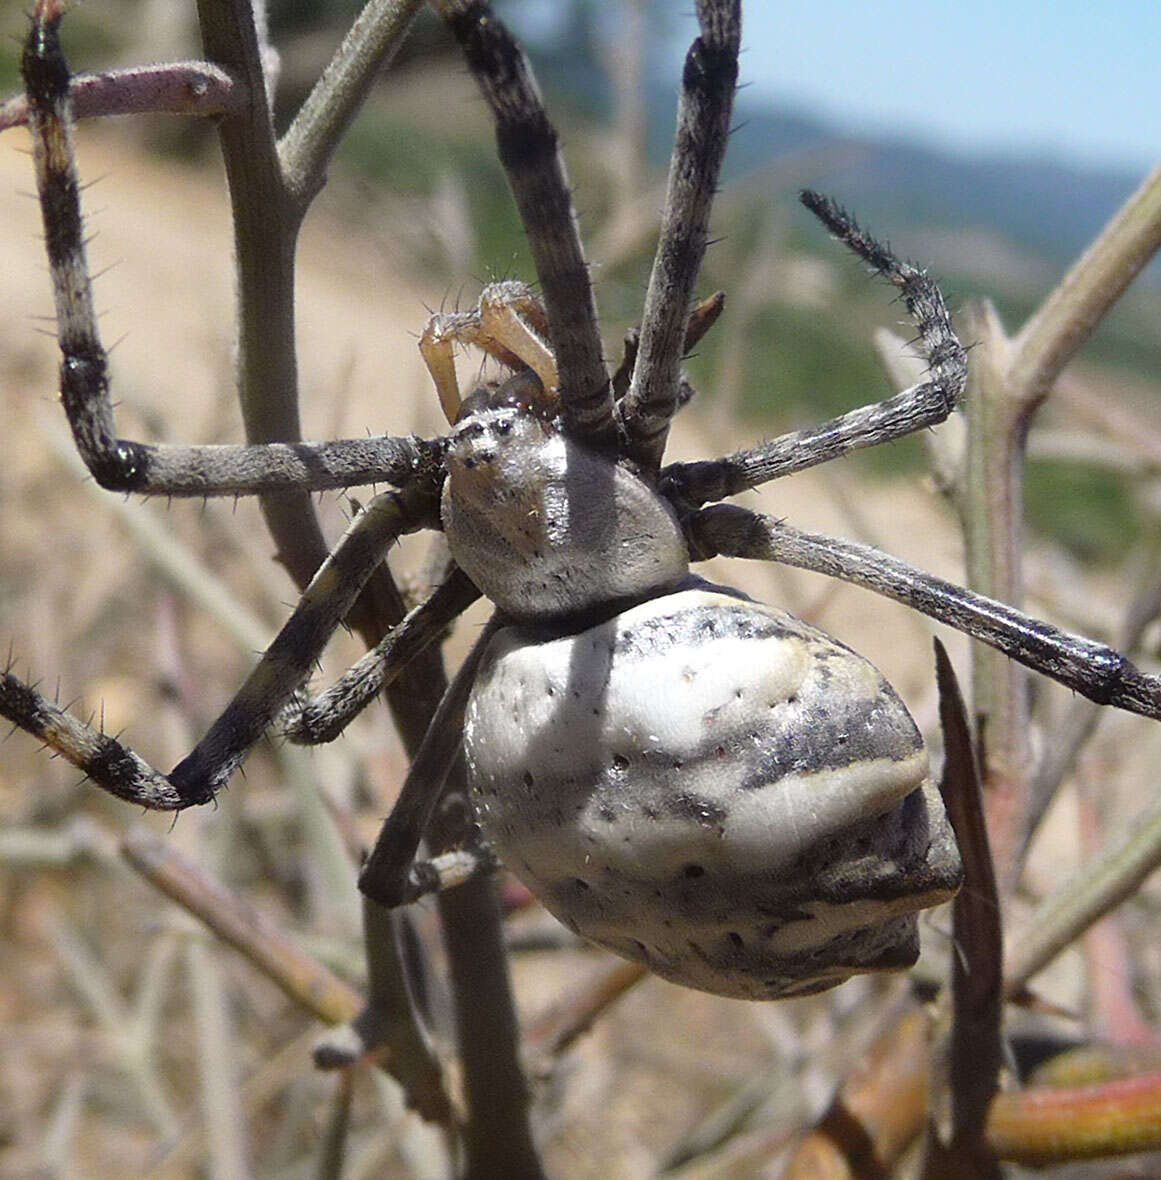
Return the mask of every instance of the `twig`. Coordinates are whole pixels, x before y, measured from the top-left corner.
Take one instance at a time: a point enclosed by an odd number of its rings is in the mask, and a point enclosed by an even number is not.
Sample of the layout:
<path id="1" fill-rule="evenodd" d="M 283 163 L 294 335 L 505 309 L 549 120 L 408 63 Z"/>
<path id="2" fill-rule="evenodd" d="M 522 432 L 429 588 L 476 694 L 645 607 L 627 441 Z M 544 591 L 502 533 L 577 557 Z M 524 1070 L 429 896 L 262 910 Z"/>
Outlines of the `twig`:
<path id="1" fill-rule="evenodd" d="M 859 1176 L 884 1176 L 915 1136 L 926 1116 L 929 1081 L 929 1017 L 917 1007 L 911 1007 L 876 1040 L 860 1067 L 847 1077 L 823 1119 L 801 1140 L 783 1174 L 781 1180 L 837 1180 Z"/>
<path id="2" fill-rule="evenodd" d="M 390 1071 L 404 1088 L 410 1103 L 430 1120 L 451 1126 L 456 1118 L 444 1086 L 442 1068 L 417 1017 L 399 939 L 401 916 L 363 897 L 363 914 L 368 961 L 368 1001 L 355 1018 L 342 1029 L 338 1038 L 328 1038 L 314 1048 L 314 1063 L 323 1068 L 337 1068 L 386 1048 L 390 1057 Z"/>
<path id="3" fill-rule="evenodd" d="M 185 61 L 89 73 L 79 73 L 70 80 L 69 92 L 75 118 L 80 119 L 140 113 L 165 113 L 210 117 L 240 110 L 246 101 L 246 88 L 212 63 L 197 61 Z M 21 93 L 0 105 L 0 131 L 28 124 L 28 102 Z"/>
<path id="4" fill-rule="evenodd" d="M 1064 714 L 1045 741 L 1045 753 L 1029 784 L 1018 843 L 1014 850 L 1016 871 L 1022 868 L 1034 836 L 1057 791 L 1100 722 L 1103 710 L 1087 701 L 1077 697 L 1069 702 Z M 1161 612 L 1161 546 L 1154 545 L 1144 573 L 1129 605 L 1115 639 L 1118 649 L 1131 653 L 1137 648 L 1149 623 Z"/>
<path id="5" fill-rule="evenodd" d="M 1046 395 L 1058 374 L 1161 246 L 1161 166 L 1146 177 L 1138 189 L 1122 206 L 1014 339 L 1006 377 L 1009 384 L 1029 410 Z"/>
<path id="6" fill-rule="evenodd" d="M 339 1075 L 332 1100 L 330 1116 L 319 1144 L 317 1165 L 314 1174 L 319 1180 L 341 1180 L 347 1153 L 352 1111 L 354 1075 L 352 1071 L 347 1071 Z"/>
<path id="7" fill-rule="evenodd" d="M 955 674 L 942 643 L 934 641 L 945 757 L 940 789 L 964 862 L 964 883 L 953 903 L 951 1033 L 948 1039 L 947 1086 L 949 1105 L 946 1127 L 930 1119 L 924 1175 L 929 1180 L 952 1175 L 977 1178 L 999 1177 L 998 1165 L 983 1138 L 989 1105 L 998 1089 L 1002 1056 L 1002 934 L 998 896 L 985 823 L 980 777 L 965 706 Z M 938 1094 L 931 1108 L 937 1112 L 942 1106 Z"/>
<path id="8" fill-rule="evenodd" d="M 330 1025 L 351 1019 L 363 1005 L 358 993 L 294 944 L 253 907 L 212 880 L 178 854 L 173 847 L 142 827 L 133 827 L 125 836 L 121 852 L 130 865 L 164 894 L 208 926 L 218 937 L 235 948 L 271 979 L 292 999 Z"/>
<path id="9" fill-rule="evenodd" d="M 186 963 L 190 978 L 197 1033 L 198 1063 L 202 1111 L 208 1130 L 209 1174 L 215 1177 L 244 1177 L 250 1174 L 236 1075 L 234 1047 L 236 1040 L 219 969 L 201 935 L 188 940 L 186 951 Z"/>
<path id="10" fill-rule="evenodd" d="M 279 145 L 284 180 L 290 196 L 305 207 L 321 187 L 329 161 L 379 73 L 388 66 L 407 35 L 423 0 L 370 0 L 347 33 L 341 45 L 297 113 Z"/>
<path id="11" fill-rule="evenodd" d="M 1151 1074 L 1138 1077 L 1073 1088 L 1038 1088 L 996 1095 L 988 1118 L 988 1140 L 1001 1159 L 1036 1167 L 1161 1149 L 1161 1074 Z"/>
<path id="12" fill-rule="evenodd" d="M 1022 925 L 1017 937 L 1011 940 L 1005 971 L 1005 990 L 1009 995 L 1020 989 L 1040 970 L 1102 916 L 1133 895 L 1161 863 L 1161 800 L 1156 800 L 1133 818 L 1127 830 L 1106 844 L 1101 852 L 1086 863 L 1079 874 L 1044 901 Z"/>
<path id="13" fill-rule="evenodd" d="M 537 1076 L 549 1073 L 554 1060 L 590 1028 L 596 1019 L 631 988 L 647 976 L 648 972 L 642 964 L 618 959 L 604 964 L 583 983 L 558 1001 L 528 1028 L 526 1035 L 526 1052 L 533 1062 L 531 1072 Z"/>

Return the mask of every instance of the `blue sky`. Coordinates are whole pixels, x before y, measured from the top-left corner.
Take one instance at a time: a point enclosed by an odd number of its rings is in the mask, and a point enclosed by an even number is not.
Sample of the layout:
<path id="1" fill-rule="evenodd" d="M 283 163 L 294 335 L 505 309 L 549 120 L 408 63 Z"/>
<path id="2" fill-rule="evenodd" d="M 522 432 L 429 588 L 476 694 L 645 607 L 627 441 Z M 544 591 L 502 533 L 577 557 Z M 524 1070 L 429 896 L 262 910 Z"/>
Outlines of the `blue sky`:
<path id="1" fill-rule="evenodd" d="M 1002 148 L 1029 149 L 1079 162 L 1123 165 L 1144 170 L 1161 161 L 1161 5 L 1140 0 L 1110 0 L 1106 3 L 973 0 L 972 4 L 903 0 L 872 4 L 835 0 L 757 0 L 746 7 L 744 74 L 753 94 L 788 99 L 830 116 L 845 127 L 913 133 L 930 142 L 974 150 Z"/>
<path id="2" fill-rule="evenodd" d="M 745 6 L 743 81 L 749 83 L 749 96 L 782 99 L 829 117 L 840 129 L 915 136 L 929 144 L 975 151 L 1010 150 L 1039 153 L 1073 163 L 1117 166 L 1143 172 L 1161 160 L 1161 5 L 1155 0 L 1086 0 L 978 0 L 950 3 L 933 0 L 751 0 Z M 678 61 L 695 30 L 692 0 L 655 0 L 672 37 L 672 57 Z M 523 29 L 551 27 L 562 6 L 549 0 L 515 0 L 505 10 Z M 614 37 L 621 17 L 621 0 L 601 0 L 601 10 Z"/>

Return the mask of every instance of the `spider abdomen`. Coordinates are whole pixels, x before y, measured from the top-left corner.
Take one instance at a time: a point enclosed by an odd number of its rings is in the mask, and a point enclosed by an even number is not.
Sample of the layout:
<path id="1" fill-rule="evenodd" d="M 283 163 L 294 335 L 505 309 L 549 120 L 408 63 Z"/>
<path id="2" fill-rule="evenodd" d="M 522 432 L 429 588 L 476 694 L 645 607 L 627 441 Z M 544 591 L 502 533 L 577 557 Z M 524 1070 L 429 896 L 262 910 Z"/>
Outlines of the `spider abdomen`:
<path id="1" fill-rule="evenodd" d="M 821 990 L 857 973 L 910 966 L 917 953 L 916 911 L 950 897 L 959 881 L 959 858 L 937 794 L 927 777 L 927 755 L 916 727 L 894 691 L 869 662 L 791 615 L 705 585 L 649 600 L 577 635 L 545 639 L 513 627 L 498 633 L 485 656 L 468 709 L 464 738 L 475 804 L 485 835 L 505 862 L 572 930 L 679 983 L 724 995 L 762 999 Z"/>

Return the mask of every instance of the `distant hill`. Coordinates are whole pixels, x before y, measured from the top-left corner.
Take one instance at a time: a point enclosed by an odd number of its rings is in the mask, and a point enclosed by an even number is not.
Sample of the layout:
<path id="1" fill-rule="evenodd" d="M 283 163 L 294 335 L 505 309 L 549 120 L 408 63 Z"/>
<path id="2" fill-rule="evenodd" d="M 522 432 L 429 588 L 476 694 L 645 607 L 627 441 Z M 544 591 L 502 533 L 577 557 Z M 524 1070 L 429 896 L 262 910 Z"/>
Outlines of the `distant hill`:
<path id="1" fill-rule="evenodd" d="M 1056 268 L 1077 256 L 1143 178 L 1130 171 L 1080 167 L 1058 160 L 1001 153 L 970 155 L 943 151 L 900 137 L 848 136 L 808 110 L 751 98 L 744 89 L 738 97 L 734 133 L 726 162 L 726 181 L 769 170 L 775 190 L 810 184 L 838 197 L 874 228 L 900 225 L 970 236 L 980 232 L 1042 257 Z M 606 118 L 612 93 L 595 50 L 592 7 L 573 5 L 573 22 L 557 44 L 529 44 L 540 78 L 560 98 L 587 117 Z M 676 102 L 675 76 L 670 62 L 666 74 L 647 81 L 648 152 L 652 162 L 662 168 L 671 148 Z M 1161 269 L 1155 264 L 1144 278 L 1152 285 L 1161 285 Z"/>
<path id="2" fill-rule="evenodd" d="M 742 96 L 727 166 L 734 177 L 766 168 L 789 156 L 809 154 L 820 166 L 811 182 L 834 193 L 869 220 L 889 224 L 902 216 L 913 226 L 995 231 L 1057 263 L 1068 261 L 1081 251 L 1140 181 L 1140 176 L 1129 172 L 1081 168 L 1055 160 L 1002 154 L 956 155 L 897 138 L 848 138 L 823 120 L 792 108 L 750 104 Z M 670 109 L 673 99 L 657 95 L 656 103 Z M 1153 282 L 1161 278 L 1154 266 Z"/>

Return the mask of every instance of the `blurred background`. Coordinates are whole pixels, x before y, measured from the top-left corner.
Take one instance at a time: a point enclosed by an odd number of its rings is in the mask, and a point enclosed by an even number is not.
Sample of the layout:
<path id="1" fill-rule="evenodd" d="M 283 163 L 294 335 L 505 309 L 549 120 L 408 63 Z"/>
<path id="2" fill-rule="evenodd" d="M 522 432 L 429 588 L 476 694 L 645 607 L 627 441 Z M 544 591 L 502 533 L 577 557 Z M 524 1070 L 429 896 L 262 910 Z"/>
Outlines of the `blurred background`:
<path id="1" fill-rule="evenodd" d="M 913 335 L 891 293 L 834 244 L 794 199 L 803 186 L 825 190 L 940 281 L 954 313 L 986 297 L 1014 333 L 1161 155 L 1155 62 L 1161 12 L 1143 3 L 841 4 L 756 2 L 748 6 L 741 93 L 700 294 L 725 289 L 728 308 L 688 366 L 699 395 L 672 440 L 675 457 L 713 456 L 893 393 L 871 341 L 878 327 Z M 319 1027 L 239 957 L 225 950 L 120 865 L 115 840 L 142 821 L 243 895 L 336 971 L 357 982 L 362 971 L 352 868 L 324 831 L 329 814 L 370 842 L 406 767 L 384 712 L 376 706 L 338 744 L 308 755 L 270 742 L 215 808 L 171 823 L 98 795 L 19 733 L 0 746 L 0 1176 L 231 1175 L 207 1144 L 235 1142 L 258 1174 L 308 1176 L 334 1082 L 310 1070 L 309 1046 Z M 0 135 L 0 652 L 11 638 L 15 666 L 120 733 L 156 765 L 172 766 L 220 710 L 295 599 L 252 503 L 135 503 L 101 493 L 77 468 L 56 401 L 51 299 L 24 132 Z M 299 356 L 306 437 L 440 431 L 439 409 L 414 343 L 431 309 L 471 305 L 489 279 L 534 276 L 481 102 L 454 46 L 427 12 L 355 124 L 306 223 L 299 259 Z M 537 1130 L 555 1176 L 765 1175 L 786 1130 L 810 1119 L 867 1044 L 867 1003 L 901 984 L 853 982 L 823 1000 L 753 1006 L 690 993 L 651 978 L 637 987 L 538 1086 Z M 78 134 L 92 262 L 122 434 L 174 442 L 236 441 L 242 434 L 231 386 L 232 284 L 229 212 L 212 128 L 163 116 L 87 122 Z M 1157 540 L 1161 290 L 1156 266 L 1142 275 L 1069 368 L 1033 434 L 1027 489 L 1029 609 L 1089 635 L 1111 636 L 1138 558 Z M 562 138 L 595 281 L 608 357 L 639 316 L 661 207 L 682 57 L 694 27 L 687 5 L 514 0 L 498 6 L 524 38 Z M 812 528 L 864 539 L 941 575 L 963 579 L 956 517 L 929 481 L 922 441 L 911 438 L 774 485 L 741 501 Z M 894 605 L 812 575 L 735 561 L 710 573 L 795 610 L 870 656 L 897 686 L 927 733 L 936 730 L 929 623 Z M 74 70 L 198 56 L 193 5 L 170 0 L 90 0 L 69 10 L 63 33 Z M 270 6 L 271 40 L 280 53 L 279 111 L 284 124 L 328 60 L 357 7 L 290 0 Z M 439 1153 L 372 1075 L 359 1082 L 351 1176 L 421 1175 Z M 1157 729 L 1110 713 L 1085 765 L 1111 820 L 1156 788 Z M 522 1016 L 531 1023 L 602 956 L 566 945 L 527 907 L 514 968 Z M 1123 911 L 1124 946 L 1099 969 L 1133 989 L 1147 1015 L 1158 1015 L 1159 901 L 1145 892 Z M 1049 894 L 1083 857 L 1076 804 L 1064 802 L 1027 876 L 1030 896 Z M 751 1154 L 717 1172 L 680 1171 L 705 1152 L 702 1120 L 746 1106 Z M 1074 954 L 1037 982 L 1051 1002 L 1080 1020 L 1093 989 L 1092 964 Z M 0 0 L 0 92 L 15 91 L 26 3 Z M 360 655 L 356 641 L 340 634 L 324 659 L 323 683 Z M 330 537 L 343 529 L 350 505 L 336 494 L 318 504 Z M 927 943 L 941 971 L 950 948 L 940 919 L 928 923 Z M 408 583 L 423 547 L 409 542 L 392 559 Z M 238 1124 L 208 1133 L 204 1111 L 224 1107 Z M 452 637 L 453 659 L 480 623 L 477 612 Z M 217 1108 L 205 1096 L 208 1077 L 225 1088 Z M 190 1013 L 219 1013 L 218 1033 Z M 961 669 L 967 642 L 949 637 Z"/>

